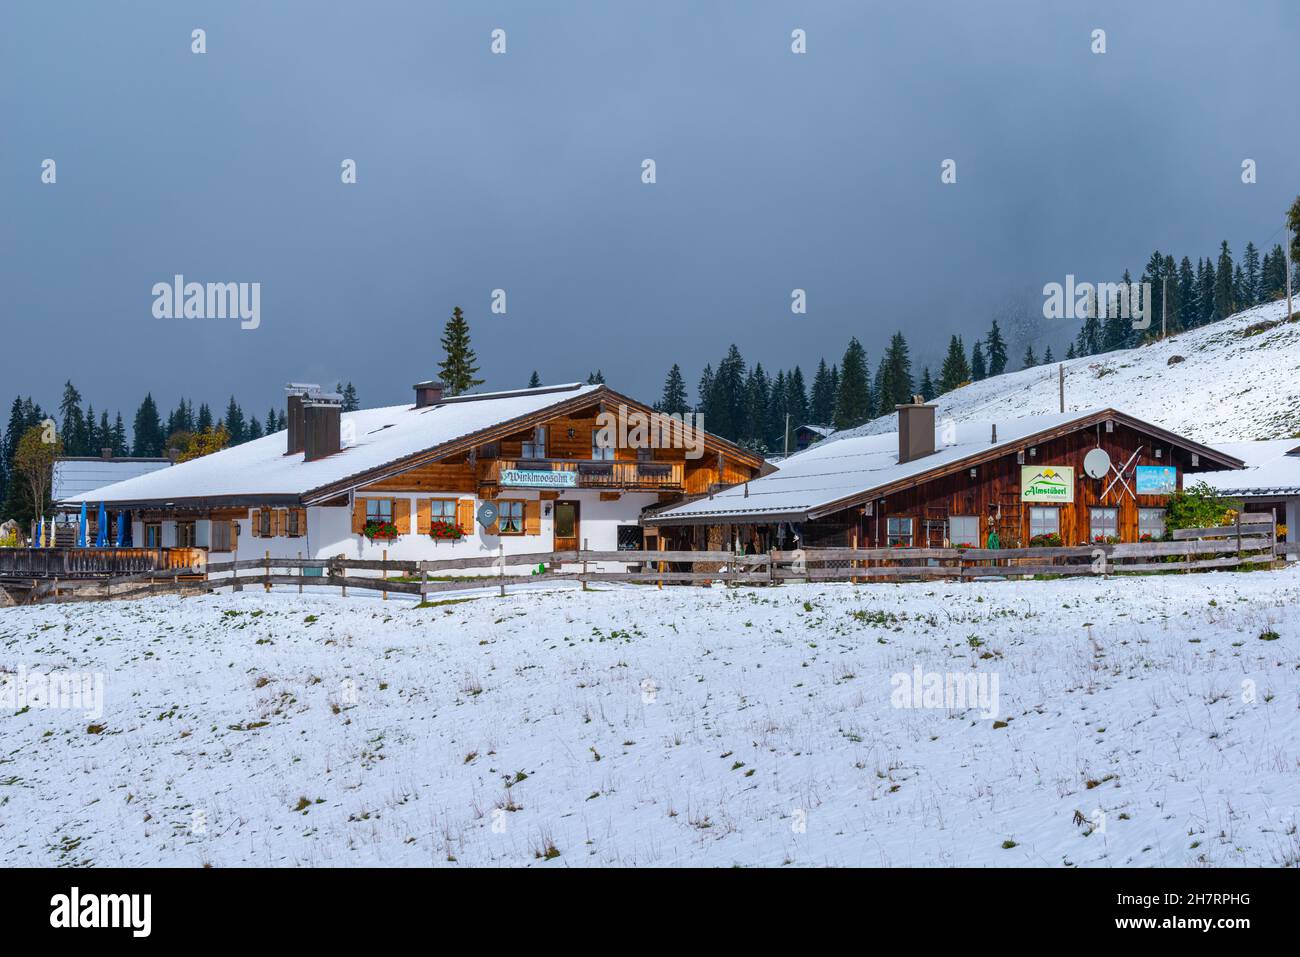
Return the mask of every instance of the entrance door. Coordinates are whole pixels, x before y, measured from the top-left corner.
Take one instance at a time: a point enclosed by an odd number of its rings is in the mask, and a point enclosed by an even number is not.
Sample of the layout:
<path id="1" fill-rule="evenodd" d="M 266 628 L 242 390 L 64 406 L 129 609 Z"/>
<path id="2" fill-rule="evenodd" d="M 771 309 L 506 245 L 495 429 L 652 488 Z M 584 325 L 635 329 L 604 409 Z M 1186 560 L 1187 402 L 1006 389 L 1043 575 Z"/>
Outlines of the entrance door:
<path id="1" fill-rule="evenodd" d="M 558 551 L 578 550 L 580 546 L 579 527 L 579 503 L 575 501 L 556 501 L 554 507 L 554 549 Z"/>

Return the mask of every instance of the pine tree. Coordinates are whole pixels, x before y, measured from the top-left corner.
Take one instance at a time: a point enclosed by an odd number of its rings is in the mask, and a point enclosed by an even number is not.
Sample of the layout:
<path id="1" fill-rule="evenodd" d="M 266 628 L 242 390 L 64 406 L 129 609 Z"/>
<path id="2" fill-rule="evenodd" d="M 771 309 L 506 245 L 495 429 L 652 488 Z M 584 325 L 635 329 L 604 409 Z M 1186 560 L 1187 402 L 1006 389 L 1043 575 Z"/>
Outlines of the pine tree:
<path id="1" fill-rule="evenodd" d="M 1027 345 L 1025 354 L 1022 361 L 1023 368 L 1032 368 L 1039 364 L 1037 359 L 1034 354 L 1032 344 Z"/>
<path id="2" fill-rule="evenodd" d="M 787 378 L 787 395 L 786 404 L 790 417 L 790 428 L 793 429 L 808 423 L 810 412 L 809 400 L 802 371 L 797 365 Z"/>
<path id="3" fill-rule="evenodd" d="M 1236 312 L 1233 290 L 1234 266 L 1228 243 L 1225 239 L 1221 244 L 1221 248 L 1215 275 L 1214 293 L 1215 319 L 1222 319 Z"/>
<path id="4" fill-rule="evenodd" d="M 978 339 L 972 348 L 971 361 L 971 369 L 972 381 L 980 381 L 986 378 L 988 373 L 985 361 L 982 344 Z"/>
<path id="5" fill-rule="evenodd" d="M 736 345 L 732 343 L 726 357 L 720 362 L 712 380 L 709 407 L 713 425 L 705 424 L 705 428 L 731 441 L 740 441 L 743 437 L 746 412 L 746 365 Z"/>
<path id="6" fill-rule="evenodd" d="M 1198 274 L 1200 315 L 1198 325 L 1204 325 L 1223 317 L 1217 313 L 1216 302 L 1217 281 L 1213 261 L 1206 257 Z"/>
<path id="7" fill-rule="evenodd" d="M 352 412 L 360 410 L 359 400 L 357 391 L 353 383 L 349 381 L 346 385 L 339 383 L 336 387 L 336 391 L 342 398 L 340 412 Z M 268 432 L 270 431 L 268 423 Z"/>
<path id="8" fill-rule="evenodd" d="M 946 356 L 941 367 L 938 387 L 940 394 L 945 394 L 970 381 L 971 373 L 961 337 L 952 334 Z"/>
<path id="9" fill-rule="evenodd" d="M 211 411 L 209 407 L 206 403 L 202 403 L 199 408 L 196 420 L 196 431 L 201 432 L 206 432 L 210 430 L 215 422 Z"/>
<path id="10" fill-rule="evenodd" d="M 705 365 L 697 385 L 697 405 L 695 411 L 704 416 L 707 423 L 712 420 L 710 405 L 714 375 L 711 365 Z"/>
<path id="11" fill-rule="evenodd" d="M 1182 309 L 1181 295 L 1182 289 L 1177 267 L 1174 259 L 1171 255 L 1166 257 L 1163 273 L 1167 286 L 1167 299 L 1165 307 L 1164 321 L 1170 333 L 1178 331 Z M 1161 321 L 1161 313 L 1152 313 L 1152 323 Z"/>
<path id="12" fill-rule="evenodd" d="M 166 437 L 163 433 L 163 425 L 155 403 L 150 393 L 147 393 L 136 414 L 133 426 L 133 441 L 132 456 L 156 457 L 163 453 L 162 446 Z"/>
<path id="13" fill-rule="evenodd" d="M 129 453 L 124 423 L 120 410 L 116 415 L 115 421 L 112 432 L 112 438 L 113 456 L 126 457 Z"/>
<path id="14" fill-rule="evenodd" d="M 679 366 L 675 363 L 671 368 L 665 380 L 663 391 L 658 407 L 660 411 L 670 414 L 687 413 L 689 409 L 686 389 L 683 377 Z"/>
<path id="15" fill-rule="evenodd" d="M 86 432 L 84 415 L 81 408 L 81 395 L 71 382 L 66 381 L 62 399 L 59 406 L 60 418 L 59 434 L 63 441 L 66 455 L 82 455 L 87 454 L 84 450 L 86 442 Z"/>
<path id="16" fill-rule="evenodd" d="M 83 454 L 88 455 L 98 454 L 98 430 L 93 408 L 93 404 L 88 403 L 85 418 Z"/>
<path id="17" fill-rule="evenodd" d="M 1050 345 L 1046 349 L 1043 359 L 1043 364 L 1046 365 L 1051 364 L 1055 361 L 1053 355 Z"/>
<path id="18" fill-rule="evenodd" d="M 746 380 L 739 434 L 742 442 L 747 447 L 759 452 L 764 452 L 768 449 L 765 437 L 768 424 L 770 393 L 770 386 L 761 362 L 755 364 Z"/>
<path id="19" fill-rule="evenodd" d="M 1005 371 L 1008 359 L 1007 346 L 1000 332 L 997 321 L 993 320 L 991 329 L 986 340 L 987 348 L 988 376 L 1002 375 Z"/>
<path id="20" fill-rule="evenodd" d="M 1260 256 L 1258 248 L 1252 242 L 1248 242 L 1245 248 L 1243 260 L 1244 284 L 1246 299 L 1243 305 L 1247 308 L 1255 306 L 1261 301 L 1260 292 Z"/>
<path id="21" fill-rule="evenodd" d="M 1066 356 L 1066 360 L 1071 360 L 1077 358 L 1075 343 L 1071 342 L 1068 348 Z"/>
<path id="22" fill-rule="evenodd" d="M 833 423 L 836 429 L 852 428 L 867 421 L 870 415 L 871 387 L 866 352 L 854 336 L 850 341 L 840 365 L 838 388 L 833 417 Z"/>
<path id="23" fill-rule="evenodd" d="M 933 382 L 932 383 L 929 367 L 924 367 L 920 388 L 920 393 L 924 400 L 929 401 L 935 397 L 935 388 Z"/>
<path id="24" fill-rule="evenodd" d="M 1263 264 L 1261 269 L 1260 296 L 1260 301 L 1272 301 L 1282 297 L 1285 293 L 1286 282 L 1285 261 L 1285 253 L 1281 244 L 1276 244 L 1271 251 L 1264 256 Z"/>
<path id="25" fill-rule="evenodd" d="M 224 425 L 229 437 L 229 442 L 231 446 L 242 444 L 247 439 L 245 419 L 241 409 L 232 394 L 229 401 L 224 421 Z"/>
<path id="26" fill-rule="evenodd" d="M 769 399 L 766 411 L 765 436 L 767 447 L 775 452 L 784 454 L 786 449 L 785 436 L 785 424 L 788 411 L 788 382 L 786 373 L 779 369 L 777 375 L 772 379 Z"/>
<path id="27" fill-rule="evenodd" d="M 456 306 L 445 326 L 441 341 L 445 357 L 438 367 L 445 394 L 449 396 L 461 395 L 486 381 L 475 377 L 479 370 L 476 354 L 471 347 L 469 326 L 460 307 Z"/>
<path id="28" fill-rule="evenodd" d="M 112 454 L 116 455 L 116 443 L 114 431 L 109 422 L 107 411 L 106 410 L 101 413 L 98 432 L 97 444 L 102 452 L 102 448 L 108 448 L 113 450 Z"/>
<path id="29" fill-rule="evenodd" d="M 1300 267 L 1300 196 L 1299 195 L 1289 208 L 1287 214 L 1287 225 L 1290 236 L 1290 256 L 1293 266 Z M 1283 272 L 1285 274 L 1286 263 L 1284 257 Z"/>
<path id="30" fill-rule="evenodd" d="M 529 379 L 527 388 L 532 389 L 541 387 L 542 384 L 537 370 L 533 370 Z"/>
<path id="31" fill-rule="evenodd" d="M 823 357 L 819 362 L 814 378 L 810 397 L 809 414 L 813 424 L 826 426 L 832 423 L 834 415 L 835 392 L 832 382 L 830 372 Z"/>
<path id="32" fill-rule="evenodd" d="M 885 393 L 877 405 L 876 415 L 892 414 L 894 405 L 908 403 L 915 389 L 909 348 L 905 339 L 901 332 L 896 332 L 891 338 L 885 357 L 889 390 L 879 390 Z"/>
<path id="33" fill-rule="evenodd" d="M 263 431 L 262 426 L 256 416 L 252 416 L 249 420 L 245 433 L 245 441 L 251 441 L 263 437 Z"/>
<path id="34" fill-rule="evenodd" d="M 605 384 L 605 380 L 602 370 L 598 369 L 595 371 L 588 374 L 587 385 Z"/>
<path id="35" fill-rule="evenodd" d="M 266 416 L 265 434 L 270 435 L 274 434 L 282 429 L 279 422 L 277 411 L 273 408 L 269 409 Z"/>
<path id="36" fill-rule="evenodd" d="M 1183 262 L 1178 264 L 1178 325 L 1180 329 L 1193 329 L 1200 318 L 1201 309 L 1199 297 L 1201 288 L 1196 285 L 1196 273 L 1192 273 L 1192 259 L 1183 255 Z"/>

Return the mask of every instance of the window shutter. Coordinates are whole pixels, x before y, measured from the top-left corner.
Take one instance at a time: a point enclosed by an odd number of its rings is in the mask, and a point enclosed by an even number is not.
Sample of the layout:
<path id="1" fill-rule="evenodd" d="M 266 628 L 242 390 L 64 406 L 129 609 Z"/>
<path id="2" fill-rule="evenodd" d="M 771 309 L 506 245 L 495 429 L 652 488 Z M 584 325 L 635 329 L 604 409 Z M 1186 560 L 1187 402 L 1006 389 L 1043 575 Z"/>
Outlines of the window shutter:
<path id="1" fill-rule="evenodd" d="M 417 533 L 422 535 L 430 533 L 431 528 L 431 499 L 417 499 Z"/>
<path id="2" fill-rule="evenodd" d="M 361 498 L 356 498 L 354 501 L 352 519 L 352 532 L 356 534 L 361 534 L 365 532 L 366 514 L 366 500 Z"/>
<path id="3" fill-rule="evenodd" d="M 290 509 L 292 522 L 289 533 L 292 537 L 300 537 L 305 534 L 306 526 L 306 510 L 301 508 Z"/>
<path id="4" fill-rule="evenodd" d="M 471 499 L 461 499 L 457 501 L 456 512 L 456 520 L 457 524 L 466 535 L 472 534 L 474 525 L 474 501 Z"/>
<path id="5" fill-rule="evenodd" d="M 260 533 L 261 509 L 253 509 L 250 514 L 251 516 L 251 532 L 253 537 L 260 537 Z"/>
<path id="6" fill-rule="evenodd" d="M 410 500 L 406 498 L 401 498 L 394 501 L 394 522 L 398 530 L 399 534 L 410 534 Z"/>
<path id="7" fill-rule="evenodd" d="M 540 501 L 535 501 L 529 500 L 524 502 L 524 535 L 541 535 L 540 522 Z"/>
<path id="8" fill-rule="evenodd" d="M 284 509 L 273 509 L 269 511 L 269 533 L 270 537 L 281 537 L 283 533 L 283 529 Z"/>

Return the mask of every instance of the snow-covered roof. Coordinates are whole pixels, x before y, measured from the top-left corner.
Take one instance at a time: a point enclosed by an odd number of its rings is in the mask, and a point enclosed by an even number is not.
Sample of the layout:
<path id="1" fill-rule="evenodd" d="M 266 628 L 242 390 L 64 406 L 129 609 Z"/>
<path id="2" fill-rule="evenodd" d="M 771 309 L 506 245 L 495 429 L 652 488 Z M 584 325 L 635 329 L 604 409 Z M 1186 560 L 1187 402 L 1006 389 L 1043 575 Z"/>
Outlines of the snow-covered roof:
<path id="1" fill-rule="evenodd" d="M 1247 467 L 1243 470 L 1217 471 L 1198 474 L 1197 479 L 1206 482 L 1224 494 L 1257 496 L 1264 495 L 1300 495 L 1300 438 L 1274 440 L 1212 443 L 1213 447 L 1245 462 Z"/>
<path id="2" fill-rule="evenodd" d="M 52 499 L 56 502 L 76 496 L 83 496 L 92 491 L 168 467 L 171 461 L 164 458 L 132 458 L 69 457 L 56 459 L 53 468 L 51 491 Z"/>
<path id="3" fill-rule="evenodd" d="M 824 437 L 831 435 L 835 432 L 834 427 L 821 425 L 809 424 L 805 423 L 797 428 L 806 429 Z"/>
<path id="4" fill-rule="evenodd" d="M 575 384 L 459 397 L 425 408 L 404 405 L 342 413 L 340 431 L 344 448 L 337 453 L 307 463 L 302 452 L 286 455 L 287 437 L 283 431 L 159 471 L 97 489 L 91 494 L 74 494 L 61 500 L 68 505 L 82 501 L 130 504 L 179 502 L 187 499 L 298 498 L 425 451 L 599 391 L 603 386 Z"/>
<path id="5" fill-rule="evenodd" d="M 710 517 L 724 521 L 740 516 L 797 520 L 817 516 L 818 512 L 851 497 L 865 497 L 878 490 L 964 460 L 998 450 L 1008 451 L 1021 447 L 1027 439 L 1089 418 L 1115 415 L 1145 426 L 1141 421 L 1112 410 L 1102 408 L 998 421 L 996 425 L 997 442 L 991 442 L 994 422 L 957 422 L 945 443 L 943 423 L 936 425 L 935 453 L 901 464 L 898 460 L 898 432 L 863 434 L 817 443 L 783 461 L 775 473 L 654 514 L 645 521 L 652 525 L 697 522 Z"/>

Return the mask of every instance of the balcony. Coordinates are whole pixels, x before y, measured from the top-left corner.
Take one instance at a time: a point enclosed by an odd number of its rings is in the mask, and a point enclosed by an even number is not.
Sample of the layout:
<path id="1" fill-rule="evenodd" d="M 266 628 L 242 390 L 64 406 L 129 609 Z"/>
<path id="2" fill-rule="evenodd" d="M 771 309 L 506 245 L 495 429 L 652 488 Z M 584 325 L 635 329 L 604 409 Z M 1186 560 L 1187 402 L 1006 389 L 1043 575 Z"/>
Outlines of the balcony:
<path id="1" fill-rule="evenodd" d="M 643 461 L 616 461 L 537 459 L 497 459 L 485 463 L 484 481 L 505 488 L 537 488 L 548 489 L 581 488 L 630 490 L 681 491 L 684 484 L 684 464 L 678 463 Z"/>

